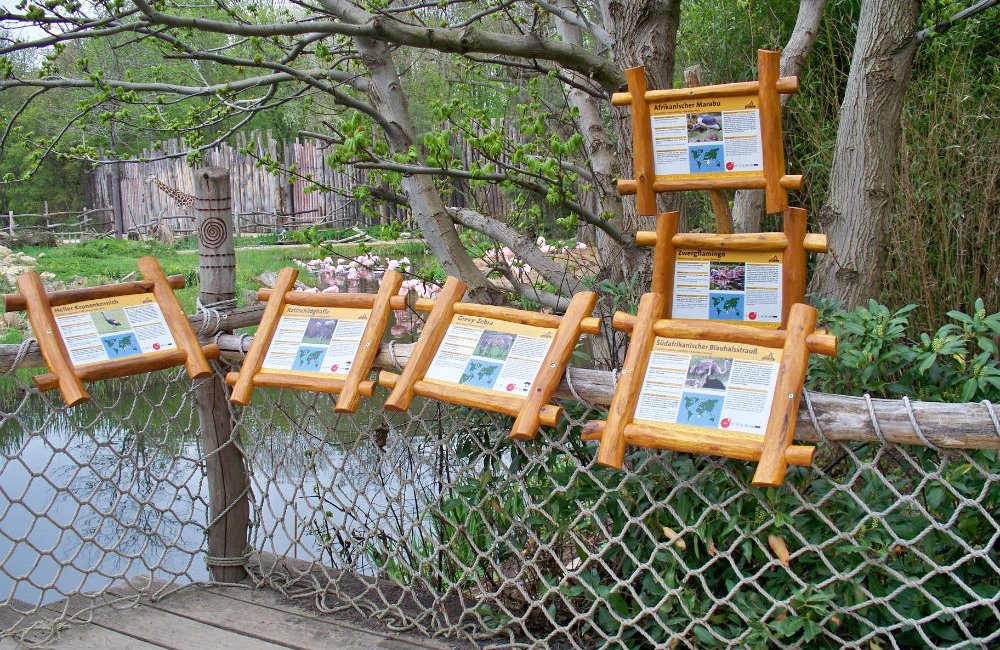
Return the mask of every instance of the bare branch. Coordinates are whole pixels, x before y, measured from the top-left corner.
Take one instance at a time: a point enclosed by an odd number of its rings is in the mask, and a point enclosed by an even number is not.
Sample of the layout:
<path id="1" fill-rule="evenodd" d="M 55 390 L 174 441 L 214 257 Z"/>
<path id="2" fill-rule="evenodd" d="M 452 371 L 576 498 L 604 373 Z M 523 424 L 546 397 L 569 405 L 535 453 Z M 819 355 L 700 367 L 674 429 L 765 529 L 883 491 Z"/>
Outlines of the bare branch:
<path id="1" fill-rule="evenodd" d="M 982 12 L 1000 3 L 1000 0 L 981 0 L 971 6 L 956 13 L 946 20 L 940 22 L 931 27 L 923 29 L 917 32 L 916 36 L 916 40 L 918 44 L 922 43 L 937 35 L 943 34 L 958 22 Z"/>

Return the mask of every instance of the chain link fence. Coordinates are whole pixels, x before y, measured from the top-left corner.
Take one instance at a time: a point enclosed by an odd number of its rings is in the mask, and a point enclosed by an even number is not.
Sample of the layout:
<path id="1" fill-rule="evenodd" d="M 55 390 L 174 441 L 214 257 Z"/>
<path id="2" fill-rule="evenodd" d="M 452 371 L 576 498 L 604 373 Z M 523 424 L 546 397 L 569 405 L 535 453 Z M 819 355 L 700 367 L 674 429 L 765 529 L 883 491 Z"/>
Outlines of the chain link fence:
<path id="1" fill-rule="evenodd" d="M 821 443 L 815 468 L 791 470 L 782 489 L 752 488 L 750 464 L 689 455 L 633 450 L 621 472 L 595 465 L 596 443 L 579 442 L 582 424 L 605 415 L 600 407 L 565 401 L 565 423 L 524 444 L 507 440 L 511 419 L 419 399 L 408 413 L 385 412 L 380 391 L 354 415 L 336 415 L 331 396 L 257 388 L 252 405 L 233 414 L 233 441 L 245 454 L 251 489 L 251 530 L 247 564 L 254 582 L 318 606 L 463 644 L 510 648 L 677 647 L 961 648 L 997 646 L 1000 635 L 1000 477 L 995 451 L 952 451 L 874 443 Z M 0 635 L 41 643 L 79 612 L 63 600 L 81 591 L 99 594 L 115 581 L 149 575 L 177 586 L 209 579 L 205 568 L 208 490 L 192 383 L 178 370 L 91 385 L 92 402 L 67 413 L 55 393 L 39 394 L 23 370 L 0 385 L 0 516 Z"/>

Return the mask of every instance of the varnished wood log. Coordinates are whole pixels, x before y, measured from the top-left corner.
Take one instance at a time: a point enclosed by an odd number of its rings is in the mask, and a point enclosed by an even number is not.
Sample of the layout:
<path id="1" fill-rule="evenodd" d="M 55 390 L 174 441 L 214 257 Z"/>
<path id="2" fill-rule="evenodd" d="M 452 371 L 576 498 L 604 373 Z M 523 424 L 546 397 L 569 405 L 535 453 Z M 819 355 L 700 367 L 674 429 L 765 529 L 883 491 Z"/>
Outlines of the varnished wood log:
<path id="1" fill-rule="evenodd" d="M 654 236 L 653 275 L 651 286 L 651 291 L 664 296 L 662 317 L 669 317 L 672 308 L 676 261 L 676 248 L 673 242 L 679 227 L 679 212 L 675 211 L 658 215 Z"/>
<path id="2" fill-rule="evenodd" d="M 600 464 L 615 468 L 621 468 L 626 446 L 625 427 L 631 422 L 640 394 L 651 351 L 655 342 L 655 336 L 652 325 L 662 312 L 665 298 L 662 294 L 646 293 L 640 300 L 638 311 L 630 342 L 617 387 L 608 410 L 607 424 L 599 446 L 597 460 Z"/>
<path id="3" fill-rule="evenodd" d="M 458 385 L 448 382 L 432 379 L 420 379 L 414 384 L 415 394 L 460 406 L 487 410 L 515 417 L 521 412 L 525 397 L 505 394 L 490 390 Z M 555 405 L 546 404 L 542 406 L 539 412 L 539 423 L 545 426 L 556 426 L 563 409 Z M 378 384 L 394 391 L 401 381 L 401 375 L 384 370 L 379 373 Z"/>
<path id="4" fill-rule="evenodd" d="M 237 404 L 248 405 L 252 395 L 255 376 L 260 370 L 276 331 L 285 304 L 284 297 L 294 286 L 298 273 L 294 268 L 286 267 L 280 271 L 272 294 L 266 306 L 252 346 L 247 354 L 239 373 L 240 377 L 234 386 L 230 399 Z"/>
<path id="5" fill-rule="evenodd" d="M 152 292 L 175 341 L 179 348 L 185 351 L 186 355 L 184 363 L 191 378 L 203 378 L 212 375 L 212 370 L 205 357 L 198 339 L 190 325 L 189 320 L 174 292 L 170 287 L 166 277 L 157 259 L 151 256 L 145 256 L 137 260 L 137 267 L 145 278 L 154 283 Z"/>
<path id="6" fill-rule="evenodd" d="M 330 293 L 316 292 L 292 291 L 286 294 L 285 304 L 289 305 L 309 307 L 335 307 L 370 309 L 376 300 L 373 294 Z M 406 296 L 395 295 L 390 298 L 390 307 L 394 310 L 402 310 L 407 308 Z M 264 302 L 270 299 L 273 290 L 269 288 L 262 288 L 257 291 L 258 299 Z M 428 303 L 434 303 L 430 299 Z"/>
<path id="7" fill-rule="evenodd" d="M 322 377 L 274 374 L 264 372 L 256 374 L 253 381 L 255 387 L 268 387 L 298 390 L 331 394 L 342 394 L 345 384 L 345 379 L 336 377 Z M 374 394 L 375 382 L 368 380 L 358 382 L 357 389 L 359 395 L 369 397 Z M 228 372 L 225 377 L 226 383 L 232 386 L 237 383 L 240 373 L 234 372 Z"/>
<path id="8" fill-rule="evenodd" d="M 182 365 L 187 357 L 186 351 L 179 349 L 153 352 L 140 355 L 89 364 L 75 368 L 75 374 L 83 381 L 98 381 L 151 372 Z M 53 373 L 44 373 L 33 377 L 36 386 L 44 392 L 58 387 L 58 377 Z M 220 354 L 219 346 L 214 343 L 203 346 L 203 352 L 206 358 L 218 358 Z"/>
<path id="9" fill-rule="evenodd" d="M 805 235 L 803 242 L 804 248 L 807 252 L 826 253 L 829 251 L 827 237 L 825 234 L 810 233 Z"/>
<path id="10" fill-rule="evenodd" d="M 656 214 L 656 197 L 652 185 L 655 178 L 655 166 L 652 127 L 650 119 L 650 108 L 645 96 L 647 87 L 644 67 L 639 66 L 627 69 L 625 73 L 630 96 L 634 174 L 636 182 L 636 211 L 641 216 L 650 216 Z"/>
<path id="11" fill-rule="evenodd" d="M 762 437 L 738 432 L 717 433 L 709 430 L 695 432 L 661 429 L 655 426 L 634 423 L 626 426 L 624 431 L 626 444 L 654 449 L 670 450 L 686 453 L 708 454 L 755 462 L 759 460 L 763 449 Z M 791 445 L 786 451 L 788 465 L 799 466 L 811 466 L 815 447 L 811 446 Z M 585 440 L 601 440 L 606 425 L 603 421 L 587 422 Z"/>
<path id="12" fill-rule="evenodd" d="M 521 440 L 533 439 L 536 435 L 541 421 L 540 413 L 544 407 L 548 405 L 563 374 L 582 331 L 582 320 L 592 312 L 597 300 L 597 294 L 592 292 L 581 292 L 574 296 L 566 312 L 562 317 L 551 344 L 528 394 L 523 399 L 510 434 L 510 438 Z"/>
<path id="13" fill-rule="evenodd" d="M 351 368 L 344 382 L 344 387 L 335 406 L 336 413 L 348 413 L 356 411 L 362 394 L 359 387 L 361 382 L 370 374 L 372 363 L 378 352 L 380 342 L 386 329 L 392 309 L 391 302 L 393 297 L 396 297 L 403 281 L 402 274 L 394 270 L 386 270 L 382 278 L 378 293 L 373 298 L 370 316 L 363 333 Z M 371 396 L 370 392 L 365 396 Z"/>
<path id="14" fill-rule="evenodd" d="M 654 330 L 658 336 L 691 339 L 704 339 L 732 343 L 779 348 L 784 346 L 786 334 L 781 329 L 773 331 L 709 321 L 675 319 L 658 321 L 654 326 Z M 806 343 L 810 352 L 832 356 L 836 355 L 836 336 L 813 332 L 806 337 Z M 619 331 L 631 332 L 636 322 L 637 317 L 623 312 L 617 312 L 613 318 L 613 327 Z"/>
<path id="15" fill-rule="evenodd" d="M 153 282 L 149 280 L 140 281 L 120 283 L 95 287 L 85 287 L 52 292 L 47 294 L 50 306 L 54 307 L 101 298 L 116 297 L 139 294 L 152 291 Z M 4 303 L 6 312 L 20 311 L 27 308 L 27 303 L 20 294 L 9 294 L 4 296 Z M 185 288 L 184 275 L 173 275 L 167 277 L 168 284 L 173 289 Z"/>
<path id="16" fill-rule="evenodd" d="M 36 272 L 26 272 L 17 278 L 16 283 L 20 293 L 25 299 L 28 310 L 28 318 L 46 364 L 58 379 L 58 388 L 65 403 L 69 408 L 90 399 L 75 371 L 68 350 L 59 332 L 52 309 L 47 299 L 42 281 Z"/>
<path id="17" fill-rule="evenodd" d="M 723 235 L 704 233 L 682 233 L 675 235 L 672 239 L 673 246 L 679 250 L 710 250 L 723 251 L 727 250 L 759 252 L 782 251 L 788 247 L 788 240 L 784 233 L 746 233 Z"/>
<path id="18" fill-rule="evenodd" d="M 803 208 L 790 207 L 784 212 L 783 223 L 784 236 L 790 244 L 784 252 L 782 262 L 782 287 L 781 296 L 782 300 L 781 323 L 788 323 L 789 315 L 794 304 L 804 302 L 805 298 L 807 267 L 806 252 L 802 244 L 807 234 L 807 212 Z"/>
<path id="19" fill-rule="evenodd" d="M 760 49 L 758 53 L 758 71 L 760 104 L 759 111 L 763 164 L 763 170 L 765 178 L 765 196 L 766 212 L 771 213 L 782 212 L 788 208 L 788 198 L 787 191 L 781 184 L 785 171 L 784 145 L 782 131 L 780 91 L 777 86 L 779 81 L 780 52 Z"/>
<path id="20" fill-rule="evenodd" d="M 808 364 L 807 335 L 814 330 L 818 314 L 815 308 L 800 303 L 793 306 L 785 330 L 786 338 L 776 383 L 772 406 L 765 431 L 762 452 L 752 482 L 756 486 L 779 486 L 783 483 L 788 464 L 786 449 L 791 444 L 794 434 L 798 409 Z"/>
<path id="21" fill-rule="evenodd" d="M 764 176 L 756 177 L 729 178 L 725 177 L 696 179 L 662 180 L 655 180 L 652 185 L 655 193 L 702 190 L 753 189 L 765 189 L 766 183 Z M 780 176 L 779 187 L 789 190 L 801 189 L 803 181 L 802 175 L 787 175 Z M 637 186 L 635 179 L 618 179 L 617 184 L 617 190 L 620 195 L 624 196 L 636 194 Z"/>
<path id="22" fill-rule="evenodd" d="M 709 97 L 723 97 L 753 95 L 759 92 L 760 85 L 758 81 L 701 86 L 691 88 L 665 89 L 646 91 L 644 97 L 647 103 Z M 784 94 L 794 94 L 799 92 L 798 78 L 793 76 L 779 78 L 776 85 L 779 93 Z M 612 106 L 625 106 L 632 103 L 632 96 L 631 92 L 617 92 L 612 95 Z"/>
<path id="23" fill-rule="evenodd" d="M 464 295 L 467 286 L 456 277 L 450 276 L 447 280 L 439 295 L 434 308 L 429 315 L 412 356 L 399 377 L 385 403 L 385 408 L 394 411 L 405 411 L 412 402 L 415 394 L 415 383 L 424 377 L 438 349 L 446 334 L 455 313 L 454 308 Z"/>

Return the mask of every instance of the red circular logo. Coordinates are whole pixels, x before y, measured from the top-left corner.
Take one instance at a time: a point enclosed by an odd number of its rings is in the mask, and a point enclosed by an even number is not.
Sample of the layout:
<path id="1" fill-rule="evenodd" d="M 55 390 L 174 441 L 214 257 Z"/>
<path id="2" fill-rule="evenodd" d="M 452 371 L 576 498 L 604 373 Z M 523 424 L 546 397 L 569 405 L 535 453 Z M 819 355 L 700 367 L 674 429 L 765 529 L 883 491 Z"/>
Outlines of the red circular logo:
<path id="1" fill-rule="evenodd" d="M 726 169 L 730 171 L 732 171 L 734 168 L 734 163 L 730 161 L 726 163 Z"/>
<path id="2" fill-rule="evenodd" d="M 159 343 L 154 343 L 151 347 L 155 350 L 159 350 L 161 346 L 160 345 Z"/>
<path id="3" fill-rule="evenodd" d="M 757 316 L 756 312 L 751 312 L 748 314 L 748 318 L 751 320 L 755 320 Z"/>
<path id="4" fill-rule="evenodd" d="M 336 372 L 339 367 L 339 364 L 333 364 L 331 367 L 331 371 L 334 372 Z"/>
<path id="5" fill-rule="evenodd" d="M 512 383 L 506 386 L 506 390 L 509 392 L 513 391 L 515 387 L 516 386 Z"/>
<path id="6" fill-rule="evenodd" d="M 721 428 L 729 428 L 731 422 L 729 418 L 723 418 L 720 423 Z"/>

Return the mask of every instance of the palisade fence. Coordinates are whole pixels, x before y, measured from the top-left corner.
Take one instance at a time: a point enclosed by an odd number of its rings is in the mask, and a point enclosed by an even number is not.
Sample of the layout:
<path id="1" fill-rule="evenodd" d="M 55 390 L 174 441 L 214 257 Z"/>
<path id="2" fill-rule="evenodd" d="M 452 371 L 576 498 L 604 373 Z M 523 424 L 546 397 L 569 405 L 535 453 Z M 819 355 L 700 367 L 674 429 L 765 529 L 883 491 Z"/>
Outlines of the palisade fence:
<path id="1" fill-rule="evenodd" d="M 245 580 L 330 612 L 442 638 L 454 644 L 512 648 L 676 647 L 693 648 L 989 648 L 1000 643 L 1000 423 L 993 403 L 942 404 L 805 393 L 795 437 L 820 446 L 814 468 L 792 468 L 781 488 L 753 489 L 749 463 L 692 455 L 632 449 L 621 471 L 597 466 L 595 444 L 579 441 L 584 423 L 605 417 L 617 373 L 601 369 L 569 368 L 556 395 L 566 414 L 561 424 L 528 442 L 508 440 L 511 419 L 419 398 L 405 414 L 384 411 L 382 388 L 354 414 L 335 414 L 330 395 L 258 388 L 249 407 L 231 406 L 222 377 L 238 367 L 253 338 L 237 331 L 260 322 L 260 305 L 222 312 L 202 307 L 191 323 L 224 352 L 213 377 L 192 381 L 179 369 L 90 384 L 92 401 L 66 411 L 55 392 L 39 393 L 29 377 L 43 362 L 33 341 L 0 348 L 0 571 L 0 636 L 43 645 L 72 622 L 85 622 L 96 608 L 128 605 L 108 588 L 125 579 L 154 599 L 193 583 Z M 404 366 L 413 345 L 384 343 L 375 365 L 384 369 Z"/>
<path id="2" fill-rule="evenodd" d="M 337 227 L 398 223 L 412 230 L 414 226 L 408 208 L 387 202 L 381 204 L 377 216 L 364 212 L 359 201 L 352 198 L 356 187 L 369 184 L 369 170 L 349 167 L 333 169 L 325 161 L 327 153 L 322 142 L 310 139 L 278 141 L 269 132 L 237 133 L 232 142 L 223 143 L 205 152 L 204 165 L 225 167 L 231 171 L 235 223 L 238 233 L 274 233 L 283 228 L 292 230 L 310 226 Z M 109 206 L 102 232 L 114 233 L 114 209 L 121 209 L 124 233 L 152 234 L 161 223 L 180 235 L 191 234 L 194 226 L 194 205 L 163 189 L 157 182 L 188 197 L 194 194 L 191 168 L 183 157 L 170 157 L 185 149 L 179 140 L 169 140 L 156 149 L 144 150 L 140 157 L 150 162 L 100 166 L 90 175 L 88 205 Z M 511 208 L 511 198 L 496 185 L 472 188 L 466 180 L 452 179 L 449 206 L 474 207 L 495 215 L 507 214 Z M 286 169 L 295 166 L 296 175 L 275 175 L 258 165 L 255 158 L 242 153 L 250 143 L 258 156 L 280 161 Z M 489 162 L 463 141 L 457 152 L 464 168 Z M 309 178 L 333 192 L 309 191 L 313 183 Z M 584 197 L 584 205 L 592 199 Z"/>

